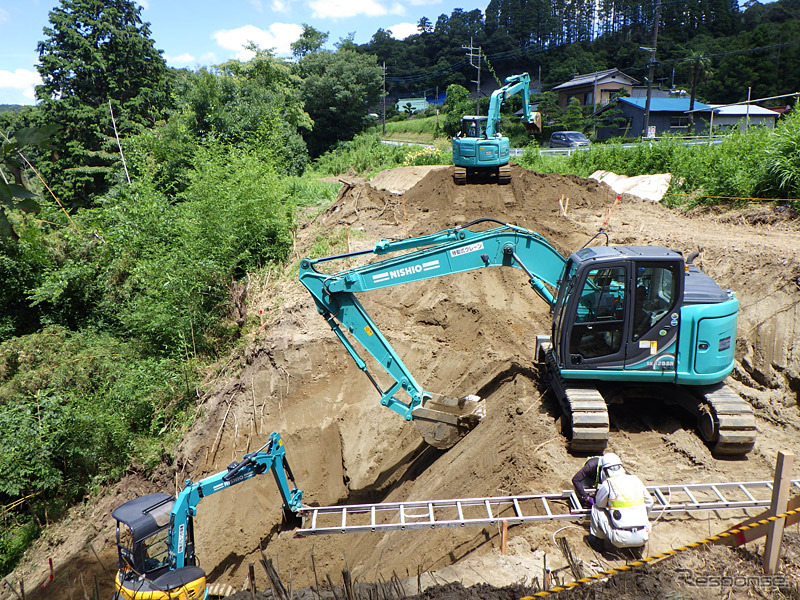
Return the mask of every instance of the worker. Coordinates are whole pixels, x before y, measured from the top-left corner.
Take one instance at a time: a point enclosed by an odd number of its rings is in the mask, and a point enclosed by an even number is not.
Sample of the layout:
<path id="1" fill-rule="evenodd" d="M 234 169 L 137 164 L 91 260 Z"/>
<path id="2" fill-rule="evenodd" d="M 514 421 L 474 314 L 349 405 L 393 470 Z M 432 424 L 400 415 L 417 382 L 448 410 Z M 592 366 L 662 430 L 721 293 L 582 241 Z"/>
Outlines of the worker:
<path id="1" fill-rule="evenodd" d="M 597 487 L 599 483 L 599 468 L 600 456 L 594 456 L 587 459 L 582 467 L 575 475 L 572 480 L 574 489 L 579 500 L 584 507 L 589 508 L 594 502 L 594 498 L 587 493 L 587 489 L 593 489 Z"/>
<path id="2" fill-rule="evenodd" d="M 642 548 L 649 539 L 650 529 L 648 510 L 653 504 L 653 500 L 645 486 L 637 476 L 626 473 L 618 456 L 613 453 L 608 453 L 599 458 L 598 465 L 600 483 L 592 503 L 589 543 L 594 549 L 601 549 L 606 540 L 616 548 Z"/>

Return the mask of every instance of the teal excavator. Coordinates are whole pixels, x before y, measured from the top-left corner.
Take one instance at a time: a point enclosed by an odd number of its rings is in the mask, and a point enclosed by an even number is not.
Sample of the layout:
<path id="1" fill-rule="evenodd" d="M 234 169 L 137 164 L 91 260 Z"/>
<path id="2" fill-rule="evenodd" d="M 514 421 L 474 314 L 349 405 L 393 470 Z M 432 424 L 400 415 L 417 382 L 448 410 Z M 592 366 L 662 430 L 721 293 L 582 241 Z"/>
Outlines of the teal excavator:
<path id="1" fill-rule="evenodd" d="M 525 273 L 534 292 L 549 306 L 552 320 L 550 335 L 529 336 L 532 353 L 544 368 L 545 377 L 563 412 L 562 429 L 573 452 L 602 452 L 609 437 L 608 404 L 637 399 L 658 404 L 680 405 L 696 416 L 699 432 L 716 455 L 741 456 L 753 449 L 756 432 L 753 408 L 723 383 L 733 368 L 739 303 L 733 291 L 721 287 L 681 253 L 659 246 L 610 246 L 605 234 L 605 245 L 585 246 L 564 258 L 541 234 L 492 219 L 482 219 L 430 235 L 392 241 L 383 239 L 369 250 L 300 261 L 299 279 L 311 293 L 322 316 L 379 393 L 381 404 L 416 424 L 426 442 L 438 448 L 449 448 L 478 423 L 485 413 L 485 400 L 473 395 L 460 398 L 439 397 L 423 389 L 356 297 L 359 293 L 492 267 L 513 267 Z M 367 255 L 392 257 L 337 272 L 324 272 L 325 264 Z M 391 381 L 386 387 L 357 351 L 356 343 L 362 346 Z"/>
<path id="2" fill-rule="evenodd" d="M 285 448 L 279 433 L 272 433 L 265 445 L 228 466 L 226 470 L 196 482 L 188 481 L 177 497 L 164 493 L 156 493 L 132 499 L 113 510 L 112 515 L 116 522 L 116 533 L 119 567 L 115 581 L 114 600 L 201 600 L 207 598 L 206 575 L 197 558 L 194 534 L 194 520 L 199 502 L 206 497 L 265 473 L 271 470 L 282 498 L 283 526 L 287 528 L 300 525 L 304 508 L 301 502 L 303 491 L 289 485 L 294 479 L 285 455 Z"/>
<path id="3" fill-rule="evenodd" d="M 522 123 L 530 133 L 540 133 L 542 125 L 540 113 L 531 110 L 529 102 L 530 78 L 527 72 L 505 78 L 506 85 L 492 93 L 487 116 L 466 115 L 462 117 L 460 133 L 452 139 L 452 156 L 455 167 L 454 174 L 454 183 L 465 184 L 471 175 L 484 173 L 494 176 L 499 184 L 506 184 L 510 182 L 511 174 L 509 163 L 510 157 L 509 139 L 498 131 L 501 107 L 508 98 L 518 93 L 522 93 Z"/>

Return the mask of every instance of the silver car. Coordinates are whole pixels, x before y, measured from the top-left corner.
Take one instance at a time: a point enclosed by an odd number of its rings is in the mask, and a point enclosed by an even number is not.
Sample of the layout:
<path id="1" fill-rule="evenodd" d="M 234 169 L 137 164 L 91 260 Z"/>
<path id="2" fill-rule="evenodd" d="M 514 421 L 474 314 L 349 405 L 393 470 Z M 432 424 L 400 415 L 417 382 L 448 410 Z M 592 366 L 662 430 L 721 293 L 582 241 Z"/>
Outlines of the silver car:
<path id="1" fill-rule="evenodd" d="M 576 148 L 587 147 L 591 145 L 590 141 L 583 133 L 575 131 L 560 131 L 552 133 L 549 143 L 549 148 Z"/>

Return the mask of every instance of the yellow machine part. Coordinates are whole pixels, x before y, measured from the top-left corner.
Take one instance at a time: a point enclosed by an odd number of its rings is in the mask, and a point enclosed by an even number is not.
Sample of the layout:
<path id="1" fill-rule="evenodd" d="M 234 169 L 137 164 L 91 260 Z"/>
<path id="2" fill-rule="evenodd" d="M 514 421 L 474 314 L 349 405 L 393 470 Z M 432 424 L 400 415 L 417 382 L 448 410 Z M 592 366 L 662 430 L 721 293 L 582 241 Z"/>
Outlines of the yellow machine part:
<path id="1" fill-rule="evenodd" d="M 205 597 L 206 585 L 206 578 L 203 576 L 195 580 L 176 588 L 168 590 L 155 590 L 148 586 L 131 585 L 137 582 L 121 582 L 121 573 L 118 573 L 115 582 L 116 593 L 113 600 L 199 600 Z"/>

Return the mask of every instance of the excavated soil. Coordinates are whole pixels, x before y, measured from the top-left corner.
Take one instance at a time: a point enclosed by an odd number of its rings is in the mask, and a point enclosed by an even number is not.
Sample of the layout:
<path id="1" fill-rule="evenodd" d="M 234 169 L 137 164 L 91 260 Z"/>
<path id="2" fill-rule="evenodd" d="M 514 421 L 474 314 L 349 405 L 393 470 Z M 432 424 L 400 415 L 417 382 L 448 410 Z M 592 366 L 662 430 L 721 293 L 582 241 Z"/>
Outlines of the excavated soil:
<path id="1" fill-rule="evenodd" d="M 24 579 L 29 598 L 74 598 L 97 586 L 107 596 L 115 559 L 111 509 L 122 501 L 150 491 L 175 491 L 176 482 L 216 472 L 265 442 L 270 431 L 279 431 L 286 441 L 287 455 L 307 505 L 467 497 L 561 491 L 570 487 L 570 478 L 586 458 L 569 454 L 558 427 L 559 407 L 544 391 L 533 355 L 536 335 L 550 332 L 548 307 L 531 291 L 524 273 L 515 269 L 490 269 L 362 294 L 361 300 L 425 389 L 454 397 L 475 393 L 487 398 L 487 417 L 448 452 L 422 444 L 414 425 L 379 405 L 377 394 L 316 311 L 312 299 L 293 276 L 269 283 L 262 305 L 250 299 L 250 341 L 243 351 L 220 364 L 199 407 L 202 415 L 179 449 L 177 461 L 149 480 L 134 472 L 112 491 L 78 509 L 68 523 L 52 530 L 10 580 Z M 613 244 L 662 245 L 685 252 L 701 251 L 697 264 L 723 286 L 735 290 L 741 302 L 736 368 L 729 383 L 755 407 L 759 435 L 754 451 L 744 460 L 716 460 L 695 433 L 692 418 L 671 407 L 647 405 L 611 407 L 610 447 L 647 483 L 771 480 L 777 451 L 796 449 L 800 420 L 800 224 L 787 208 L 769 205 L 749 210 L 680 212 L 624 195 L 619 201 L 603 183 L 572 176 L 544 175 L 514 167 L 511 185 L 480 184 L 455 187 L 450 168 L 392 174 L 387 186 L 354 181 L 344 185 L 334 205 L 303 223 L 296 235 L 296 259 L 306 256 L 315 243 L 344 229 L 350 250 L 370 248 L 378 239 L 424 235 L 486 216 L 538 231 L 566 256 L 603 229 Z M 297 539 L 279 531 L 280 501 L 272 477 L 261 477 L 203 500 L 196 521 L 198 555 L 211 580 L 241 588 L 249 563 L 258 563 L 260 548 L 273 559 L 282 578 L 297 590 L 346 568 L 362 583 L 416 576 L 420 572 L 450 569 L 452 582 L 528 585 L 541 571 L 541 556 L 562 568 L 554 537 L 565 535 L 578 558 L 601 569 L 620 562 L 589 550 L 584 526 L 554 523 L 511 527 L 511 556 L 500 557 L 497 529 L 464 528 Z M 743 513 L 660 518 L 655 524 L 648 552 L 658 553 L 704 537 L 742 519 Z M 42 593 L 36 590 L 45 579 L 48 556 L 56 562 L 56 577 Z M 3 586 L 0 598 L 14 598 Z"/>

